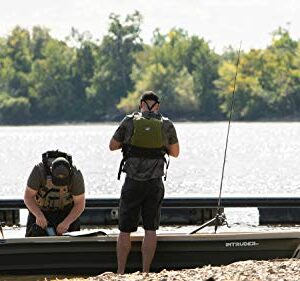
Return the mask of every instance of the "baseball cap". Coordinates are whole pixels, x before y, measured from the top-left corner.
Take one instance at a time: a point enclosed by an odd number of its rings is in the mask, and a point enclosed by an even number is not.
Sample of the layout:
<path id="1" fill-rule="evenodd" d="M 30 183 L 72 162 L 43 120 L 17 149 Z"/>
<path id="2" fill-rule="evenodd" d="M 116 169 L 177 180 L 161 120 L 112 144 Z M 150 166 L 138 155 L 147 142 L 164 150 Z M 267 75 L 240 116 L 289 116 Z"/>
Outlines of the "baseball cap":
<path id="1" fill-rule="evenodd" d="M 61 186 L 68 185 L 70 181 L 71 167 L 69 161 L 63 157 L 58 157 L 52 162 L 51 167 L 52 181 L 54 185 Z"/>

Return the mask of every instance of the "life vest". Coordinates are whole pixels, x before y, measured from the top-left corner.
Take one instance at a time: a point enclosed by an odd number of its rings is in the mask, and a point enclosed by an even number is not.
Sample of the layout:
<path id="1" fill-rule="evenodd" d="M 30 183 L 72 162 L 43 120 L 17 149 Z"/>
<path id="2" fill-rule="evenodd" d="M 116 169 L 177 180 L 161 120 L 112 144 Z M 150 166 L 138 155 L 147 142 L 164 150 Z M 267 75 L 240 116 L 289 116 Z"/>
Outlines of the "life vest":
<path id="1" fill-rule="evenodd" d="M 73 198 L 71 192 L 70 194 L 69 186 L 56 186 L 52 183 L 52 179 L 51 175 L 47 175 L 46 180 L 46 184 L 38 190 L 38 192 L 36 196 L 36 201 L 39 207 L 43 210 L 61 210 L 65 207 L 71 204 L 73 204 Z"/>
<path id="2" fill-rule="evenodd" d="M 154 159 L 163 159 L 167 165 L 166 166 L 167 169 L 169 165 L 169 161 L 164 158 L 167 153 L 165 145 L 165 140 L 163 130 L 162 128 L 164 117 L 159 118 L 152 117 L 148 118 L 142 115 L 142 113 L 134 113 L 128 117 L 133 119 L 133 132 L 128 144 L 123 144 L 122 148 L 123 158 L 121 162 L 118 175 L 118 179 L 119 179 L 124 166 L 127 159 L 131 157 L 143 158 Z M 166 172 L 165 174 L 165 180 L 166 178 Z"/>

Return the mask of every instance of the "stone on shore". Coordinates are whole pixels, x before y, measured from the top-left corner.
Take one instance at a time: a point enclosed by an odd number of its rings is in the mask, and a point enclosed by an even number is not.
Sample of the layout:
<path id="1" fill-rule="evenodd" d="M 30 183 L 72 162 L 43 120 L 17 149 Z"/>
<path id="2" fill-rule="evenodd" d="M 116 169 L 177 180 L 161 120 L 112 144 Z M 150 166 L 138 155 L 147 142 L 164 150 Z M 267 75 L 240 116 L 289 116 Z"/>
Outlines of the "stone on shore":
<path id="1" fill-rule="evenodd" d="M 83 278 L 63 279 L 64 281 L 68 280 L 75 281 L 128 281 L 187 281 L 250 281 L 295 281 L 300 280 L 300 259 L 277 259 L 279 260 L 261 261 L 256 261 L 252 260 L 237 262 L 224 266 L 205 266 L 200 268 L 180 270 L 163 270 L 158 273 L 151 273 L 147 274 L 139 272 L 128 274 L 120 275 L 110 272 L 106 272 L 97 276 L 84 279 Z"/>

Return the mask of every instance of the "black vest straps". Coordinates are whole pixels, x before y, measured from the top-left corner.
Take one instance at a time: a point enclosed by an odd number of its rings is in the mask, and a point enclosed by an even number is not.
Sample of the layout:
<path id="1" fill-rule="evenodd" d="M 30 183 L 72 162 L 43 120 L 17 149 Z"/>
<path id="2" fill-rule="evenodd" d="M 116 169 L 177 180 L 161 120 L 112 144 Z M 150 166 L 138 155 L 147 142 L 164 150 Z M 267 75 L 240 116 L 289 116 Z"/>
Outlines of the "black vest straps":
<path id="1" fill-rule="evenodd" d="M 164 176 L 164 180 L 166 180 L 167 172 L 167 170 L 169 166 L 170 159 L 168 154 L 165 148 L 143 148 L 126 144 L 124 144 L 122 148 L 123 158 L 120 163 L 118 174 L 118 180 L 119 180 L 125 164 L 128 158 L 134 157 L 138 158 L 157 159 L 163 159 L 166 164 L 166 171 Z M 168 159 L 167 161 L 165 157 L 166 153 L 168 155 Z"/>

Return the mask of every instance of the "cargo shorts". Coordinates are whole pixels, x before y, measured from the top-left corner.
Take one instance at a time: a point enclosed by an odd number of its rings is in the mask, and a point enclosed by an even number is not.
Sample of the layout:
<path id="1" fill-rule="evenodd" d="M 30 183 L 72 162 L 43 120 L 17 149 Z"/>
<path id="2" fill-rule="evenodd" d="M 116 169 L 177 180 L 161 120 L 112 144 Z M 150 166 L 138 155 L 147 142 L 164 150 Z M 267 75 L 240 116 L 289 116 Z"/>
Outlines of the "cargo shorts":
<path id="1" fill-rule="evenodd" d="M 157 178 L 144 181 L 138 181 L 128 177 L 126 177 L 125 181 L 122 187 L 119 208 L 119 229 L 120 231 L 128 233 L 136 231 L 139 225 L 140 217 L 142 218 L 142 224 L 144 229 L 154 231 L 159 228 L 161 207 L 162 201 L 164 197 L 164 186 L 161 178 Z"/>

